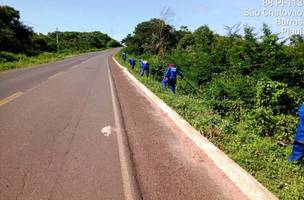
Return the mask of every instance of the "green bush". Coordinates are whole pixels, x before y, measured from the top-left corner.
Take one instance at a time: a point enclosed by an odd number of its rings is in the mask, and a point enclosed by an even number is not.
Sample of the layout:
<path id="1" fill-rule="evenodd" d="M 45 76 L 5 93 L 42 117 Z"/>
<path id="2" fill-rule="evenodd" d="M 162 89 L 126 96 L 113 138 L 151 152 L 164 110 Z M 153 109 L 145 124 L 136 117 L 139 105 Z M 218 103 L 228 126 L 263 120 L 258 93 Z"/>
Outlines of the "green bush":
<path id="1" fill-rule="evenodd" d="M 256 87 L 257 88 L 256 97 L 256 106 L 259 107 L 264 107 L 268 109 L 272 109 L 275 115 L 276 114 L 295 114 L 297 110 L 299 104 L 300 99 L 298 97 L 295 92 L 294 92 L 286 86 L 286 84 L 270 80 L 259 80 Z"/>
<path id="2" fill-rule="evenodd" d="M 118 41 L 111 39 L 111 40 L 107 42 L 106 47 L 109 48 L 120 47 L 121 45 Z"/>
<path id="3" fill-rule="evenodd" d="M 242 110 L 246 107 L 250 107 L 253 102 L 252 98 L 255 93 L 254 87 L 250 84 L 252 84 L 250 79 L 239 74 L 225 73 L 221 73 L 218 77 L 214 78 L 211 82 L 207 84 L 204 90 L 202 97 L 213 109 L 213 110 L 217 112 L 223 116 L 227 116 L 231 115 L 235 116 L 236 121 L 238 119 Z"/>
<path id="4" fill-rule="evenodd" d="M 178 85 L 177 83 L 176 89 L 179 93 L 179 94 L 192 96 L 198 92 L 199 92 L 199 89 L 194 86 L 193 82 L 187 81 L 189 80 L 182 79 L 178 79 Z"/>
<path id="5" fill-rule="evenodd" d="M 249 111 L 245 114 L 243 116 L 243 121 L 245 125 L 247 132 L 255 134 L 262 136 L 273 136 L 275 133 L 275 128 L 276 122 L 271 109 L 267 109 L 262 107 L 257 108 Z"/>
<path id="6" fill-rule="evenodd" d="M 8 52 L 0 52 L 0 61 L 1 63 L 10 62 L 18 61 L 19 60 L 21 56 L 17 54 L 15 54 Z"/>
<path id="7" fill-rule="evenodd" d="M 279 115 L 274 117 L 275 119 L 275 139 L 278 140 L 286 141 L 291 143 L 293 141 L 297 126 L 298 122 L 298 117 L 297 117 L 290 115 Z"/>
<path id="8" fill-rule="evenodd" d="M 243 115 L 243 124 L 244 122 L 246 132 L 253 134 L 256 134 L 262 136 L 273 136 L 274 139 L 288 142 L 292 142 L 296 129 L 298 121 L 297 117 L 290 115 L 275 115 L 271 109 L 267 109 L 262 107 L 257 108 L 249 111 Z"/>

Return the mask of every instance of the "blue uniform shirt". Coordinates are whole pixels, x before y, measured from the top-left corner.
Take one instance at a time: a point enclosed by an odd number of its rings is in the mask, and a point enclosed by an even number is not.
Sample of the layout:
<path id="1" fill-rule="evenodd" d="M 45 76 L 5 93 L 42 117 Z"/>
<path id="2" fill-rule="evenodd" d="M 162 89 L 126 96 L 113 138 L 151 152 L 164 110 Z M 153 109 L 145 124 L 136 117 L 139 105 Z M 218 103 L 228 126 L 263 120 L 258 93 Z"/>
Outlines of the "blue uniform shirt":
<path id="1" fill-rule="evenodd" d="M 135 64 L 135 59 L 134 58 L 130 58 L 129 61 L 129 62 L 131 66 L 135 66 L 136 62 Z"/>
<path id="2" fill-rule="evenodd" d="M 299 109 L 299 112 L 298 112 L 300 120 L 299 123 L 296 135 L 295 136 L 295 143 L 293 146 L 293 148 L 291 156 L 289 157 L 289 161 L 297 161 L 304 157 L 304 145 L 302 144 L 300 144 L 304 142 L 304 104 L 302 104 Z"/>
<path id="3" fill-rule="evenodd" d="M 149 63 L 148 62 L 144 63 L 143 61 L 140 61 L 141 69 L 145 70 L 143 69 L 149 69 Z"/>
<path id="4" fill-rule="evenodd" d="M 165 73 L 165 77 L 169 79 L 170 80 L 176 80 L 177 76 L 177 72 L 178 74 L 177 69 L 178 68 L 173 67 L 169 67 L 169 69 L 168 67 Z"/>
<path id="5" fill-rule="evenodd" d="M 299 109 L 299 112 L 298 112 L 300 120 L 299 123 L 297 131 L 295 138 L 295 140 L 300 142 L 304 142 L 304 104 L 302 104 Z"/>

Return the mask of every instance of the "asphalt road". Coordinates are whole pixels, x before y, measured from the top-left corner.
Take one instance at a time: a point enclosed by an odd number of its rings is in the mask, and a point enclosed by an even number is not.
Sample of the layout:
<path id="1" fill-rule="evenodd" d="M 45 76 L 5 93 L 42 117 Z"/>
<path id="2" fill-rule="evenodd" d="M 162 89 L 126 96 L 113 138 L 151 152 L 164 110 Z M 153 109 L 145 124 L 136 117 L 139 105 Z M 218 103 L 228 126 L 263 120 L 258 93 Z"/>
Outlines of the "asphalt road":
<path id="1" fill-rule="evenodd" d="M 17 91 L 25 91 L 38 85 L 42 82 L 46 80 L 53 75 L 57 73 L 68 69 L 76 65 L 80 64 L 90 58 L 99 54 L 97 53 L 92 53 L 79 56 L 66 59 L 55 63 L 51 63 L 40 65 L 35 67 L 27 68 L 23 68 L 0 73 L 0 99 L 11 95 Z"/>
<path id="2" fill-rule="evenodd" d="M 130 82 L 113 62 L 112 56 L 116 50 L 90 54 L 72 58 L 59 62 L 28 69 L 16 70 L 0 74 L 0 200 L 20 199 L 33 200 L 57 200 L 70 199 L 74 200 L 117 199 L 192 199 L 246 199 L 243 195 L 228 179 L 224 174 L 213 165 L 212 161 L 181 133 L 179 129 Z"/>

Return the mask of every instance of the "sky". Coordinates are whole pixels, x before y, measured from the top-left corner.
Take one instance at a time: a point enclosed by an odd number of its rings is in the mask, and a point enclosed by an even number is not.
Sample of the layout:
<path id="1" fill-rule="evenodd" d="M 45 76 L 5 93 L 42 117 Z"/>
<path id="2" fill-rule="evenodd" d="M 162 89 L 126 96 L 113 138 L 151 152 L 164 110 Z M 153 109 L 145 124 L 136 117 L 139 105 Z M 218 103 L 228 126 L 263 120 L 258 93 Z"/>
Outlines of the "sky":
<path id="1" fill-rule="evenodd" d="M 133 32 L 134 28 L 138 23 L 154 18 L 159 18 L 161 10 L 165 8 L 170 8 L 175 16 L 170 20 L 170 24 L 177 28 L 183 25 L 187 26 L 192 31 L 202 25 L 208 25 L 211 29 L 220 34 L 225 34 L 228 32 L 224 29 L 224 25 L 231 26 L 240 22 L 242 26 L 247 25 L 254 27 L 256 32 L 261 32 L 263 22 L 267 23 L 275 33 L 286 31 L 282 36 L 287 36 L 293 33 L 299 33 L 304 35 L 304 0 L 202 0 L 152 0 L 148 1 L 140 0 L 0 0 L 0 5 L 9 5 L 20 11 L 21 17 L 21 21 L 33 28 L 35 32 L 47 33 L 55 31 L 57 27 L 61 31 L 100 31 L 108 34 L 117 40 L 121 40 L 128 34 Z M 294 25 L 283 26 L 281 20 L 293 20 Z M 269 16 L 271 10 L 281 12 L 276 14 L 276 16 Z M 287 16 L 282 13 L 282 11 L 287 12 Z"/>

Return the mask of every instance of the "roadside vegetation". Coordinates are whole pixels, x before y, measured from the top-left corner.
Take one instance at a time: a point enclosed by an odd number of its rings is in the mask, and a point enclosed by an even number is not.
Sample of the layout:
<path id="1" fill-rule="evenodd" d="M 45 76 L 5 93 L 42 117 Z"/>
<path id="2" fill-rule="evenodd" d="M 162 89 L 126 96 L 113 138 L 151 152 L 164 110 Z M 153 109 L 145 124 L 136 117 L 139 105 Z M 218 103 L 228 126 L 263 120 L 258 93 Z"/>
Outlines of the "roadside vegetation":
<path id="1" fill-rule="evenodd" d="M 58 32 L 59 45 L 57 50 L 57 32 L 53 32 L 46 34 L 35 33 L 32 28 L 24 24 L 20 20 L 20 12 L 11 7 L 7 6 L 0 6 L 0 71 L 44 63 L 59 60 L 72 55 L 77 55 L 81 53 L 104 50 L 104 49 L 121 46 L 118 42 L 111 38 L 106 34 L 99 32 Z"/>
<path id="2" fill-rule="evenodd" d="M 256 33 L 254 27 L 244 26 L 244 35 L 240 35 L 234 27 L 226 27 L 228 32 L 225 37 L 214 32 L 206 25 L 200 27 L 192 33 L 186 27 L 182 27 L 178 30 L 159 19 L 153 19 L 137 25 L 133 33 L 128 35 L 123 41 L 127 47 L 124 49 L 129 56 L 137 59 L 136 69 L 132 70 L 128 64 L 123 62 L 121 58 L 121 52 L 116 55 L 116 59 L 125 66 L 142 82 L 182 116 L 193 126 L 251 174 L 277 196 L 281 199 L 303 199 L 304 192 L 304 164 L 295 164 L 287 162 L 291 151 L 291 145 L 298 121 L 297 110 L 300 104 L 304 102 L 304 38 L 296 34 L 287 40 L 280 39 L 279 35 L 272 33 L 269 27 L 264 23 L 261 34 Z M 163 91 L 160 82 L 163 77 L 146 78 L 139 75 L 138 59 L 148 59 L 151 69 L 155 69 L 160 65 L 164 66 L 169 63 L 173 63 L 181 69 L 185 79 L 179 78 L 177 85 L 177 94 L 173 95 L 168 91 Z"/>

